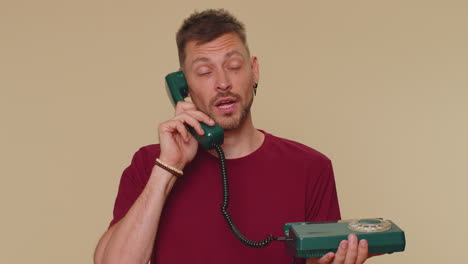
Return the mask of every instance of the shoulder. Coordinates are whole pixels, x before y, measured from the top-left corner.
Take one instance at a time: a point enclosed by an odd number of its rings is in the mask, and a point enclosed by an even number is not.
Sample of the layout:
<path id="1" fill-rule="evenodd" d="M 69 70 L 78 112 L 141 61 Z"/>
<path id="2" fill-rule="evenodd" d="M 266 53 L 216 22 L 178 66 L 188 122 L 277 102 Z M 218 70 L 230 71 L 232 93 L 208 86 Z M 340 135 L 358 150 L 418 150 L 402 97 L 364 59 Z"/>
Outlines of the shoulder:
<path id="1" fill-rule="evenodd" d="M 140 148 L 135 152 L 131 161 L 124 171 L 121 178 L 121 185 L 134 185 L 144 187 L 148 179 L 152 169 L 154 165 L 155 160 L 159 155 L 160 150 L 159 145 L 148 145 Z"/>
<path id="2" fill-rule="evenodd" d="M 130 166 L 131 167 L 137 167 L 146 171 L 150 171 L 154 164 L 155 159 L 159 156 L 160 151 L 160 147 L 159 144 L 154 144 L 150 145 L 144 146 L 138 149 L 133 156 Z"/>
<path id="3" fill-rule="evenodd" d="M 136 152 L 135 155 L 146 157 L 150 157 L 154 156 L 159 155 L 160 151 L 160 145 L 158 144 L 150 144 L 152 145 L 147 145 L 139 148 Z"/>
<path id="4" fill-rule="evenodd" d="M 298 142 L 288 139 L 276 136 L 263 131 L 266 138 L 266 142 L 265 146 L 268 152 L 277 154 L 288 160 L 295 160 L 299 162 L 303 162 L 307 161 L 309 163 L 311 162 L 321 164 L 330 164 L 331 162 L 327 156 L 320 152 L 315 149 Z"/>

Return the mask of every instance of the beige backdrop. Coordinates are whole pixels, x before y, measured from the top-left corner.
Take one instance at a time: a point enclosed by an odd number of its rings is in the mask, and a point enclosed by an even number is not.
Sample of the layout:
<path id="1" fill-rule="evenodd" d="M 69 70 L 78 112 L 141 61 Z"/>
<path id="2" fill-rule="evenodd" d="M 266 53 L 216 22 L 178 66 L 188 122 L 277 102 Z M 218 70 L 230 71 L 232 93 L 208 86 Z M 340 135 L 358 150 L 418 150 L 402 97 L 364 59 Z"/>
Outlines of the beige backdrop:
<path id="1" fill-rule="evenodd" d="M 156 125 L 172 115 L 172 108 L 164 92 L 163 79 L 165 74 L 178 68 L 174 35 L 183 18 L 196 9 L 225 6 L 246 23 L 252 53 L 258 56 L 261 64 L 261 80 L 253 111 L 257 126 L 280 136 L 300 141 L 321 151 L 333 160 L 343 217 L 382 217 L 394 220 L 406 231 L 407 252 L 374 258 L 368 263 L 459 263 L 465 259 L 467 203 L 468 95 L 468 5 L 466 1 L 367 0 L 357 1 L 219 1 L 199 0 L 189 4 L 170 1 L 119 1 L 0 0 L 0 174 L 0 206 L 2 214 L 0 229 L 0 263 L 91 263 L 95 245 L 111 219 L 112 208 L 121 172 L 128 164 L 132 155 L 140 146 L 156 142 Z"/>

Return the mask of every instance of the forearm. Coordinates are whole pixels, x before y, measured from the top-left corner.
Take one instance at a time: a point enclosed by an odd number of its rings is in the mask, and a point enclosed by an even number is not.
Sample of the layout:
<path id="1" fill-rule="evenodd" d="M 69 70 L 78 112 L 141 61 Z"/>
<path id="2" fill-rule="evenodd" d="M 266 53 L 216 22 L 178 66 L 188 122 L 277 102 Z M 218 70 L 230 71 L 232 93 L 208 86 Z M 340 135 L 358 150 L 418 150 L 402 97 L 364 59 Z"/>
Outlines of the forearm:
<path id="1" fill-rule="evenodd" d="M 110 229 L 106 232 L 96 248 L 95 259 L 95 263 L 148 263 L 151 256 L 155 238 L 157 233 L 159 221 L 165 201 L 173 186 L 176 179 L 166 171 L 155 165 L 146 186 L 138 198 L 124 217 Z"/>

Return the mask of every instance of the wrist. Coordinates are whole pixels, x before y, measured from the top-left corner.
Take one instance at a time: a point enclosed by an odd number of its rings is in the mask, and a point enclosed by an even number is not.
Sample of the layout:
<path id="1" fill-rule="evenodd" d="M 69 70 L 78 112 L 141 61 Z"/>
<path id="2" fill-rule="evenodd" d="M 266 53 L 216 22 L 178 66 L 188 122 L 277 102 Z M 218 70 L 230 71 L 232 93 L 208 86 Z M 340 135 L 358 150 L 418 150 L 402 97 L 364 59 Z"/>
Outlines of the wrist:
<path id="1" fill-rule="evenodd" d="M 171 174 L 171 173 L 164 169 L 156 165 L 154 165 L 152 171 L 148 184 L 152 190 L 164 195 L 165 196 L 167 196 L 170 192 L 171 191 L 173 186 L 177 180 L 177 177 Z"/>
<path id="2" fill-rule="evenodd" d="M 170 173 L 177 178 L 181 177 L 183 175 L 183 171 L 165 162 L 159 158 L 158 157 L 155 161 L 155 165 L 156 165 Z"/>
<path id="3" fill-rule="evenodd" d="M 178 170 L 183 171 L 184 167 L 185 167 L 186 163 L 179 161 L 174 161 L 173 159 L 163 156 L 165 155 L 160 155 L 158 159 L 163 163 L 169 166 Z"/>

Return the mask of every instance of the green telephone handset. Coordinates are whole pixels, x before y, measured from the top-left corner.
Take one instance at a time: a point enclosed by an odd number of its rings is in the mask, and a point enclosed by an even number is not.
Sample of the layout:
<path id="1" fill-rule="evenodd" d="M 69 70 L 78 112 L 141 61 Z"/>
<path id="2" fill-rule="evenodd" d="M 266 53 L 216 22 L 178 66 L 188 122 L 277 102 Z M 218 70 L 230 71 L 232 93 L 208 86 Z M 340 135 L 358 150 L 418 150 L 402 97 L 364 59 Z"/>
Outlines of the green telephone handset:
<path id="1" fill-rule="evenodd" d="M 166 83 L 166 90 L 170 99 L 174 106 L 180 101 L 184 101 L 184 98 L 188 96 L 188 86 L 184 75 L 182 71 L 178 71 L 169 74 L 165 77 Z M 209 126 L 202 122 L 201 121 L 201 126 L 205 133 L 203 136 L 198 135 L 192 127 L 188 127 L 190 132 L 203 148 L 207 149 L 207 150 L 215 148 L 216 145 L 222 145 L 224 138 L 224 131 L 219 125 Z"/>

